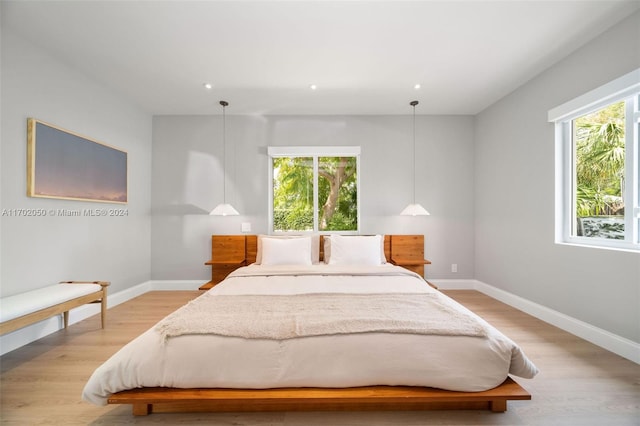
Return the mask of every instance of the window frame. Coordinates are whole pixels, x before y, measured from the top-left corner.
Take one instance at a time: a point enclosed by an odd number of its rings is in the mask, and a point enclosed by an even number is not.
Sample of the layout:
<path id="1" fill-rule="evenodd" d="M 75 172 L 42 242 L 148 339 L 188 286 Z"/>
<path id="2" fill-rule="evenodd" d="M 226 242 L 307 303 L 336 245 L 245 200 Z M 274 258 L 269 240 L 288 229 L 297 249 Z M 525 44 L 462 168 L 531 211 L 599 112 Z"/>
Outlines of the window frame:
<path id="1" fill-rule="evenodd" d="M 360 156 L 361 150 L 360 146 L 268 146 L 267 151 L 269 164 L 268 169 L 268 224 L 269 234 L 279 235 L 296 233 L 297 234 L 313 233 L 326 234 L 342 234 L 347 235 L 360 233 L 361 225 L 361 196 L 360 173 Z M 273 221 L 274 217 L 273 206 L 274 208 L 273 173 L 273 158 L 279 157 L 309 157 L 313 158 L 313 177 L 314 175 L 313 196 L 314 203 L 313 212 L 313 231 L 275 231 Z M 356 177 L 357 199 L 357 229 L 352 231 L 321 231 L 318 229 L 319 225 L 318 202 L 318 186 L 316 183 L 318 180 L 318 159 L 321 157 L 356 157 Z"/>
<path id="2" fill-rule="evenodd" d="M 635 252 L 640 251 L 640 188 L 638 167 L 640 162 L 640 149 L 638 138 L 640 131 L 640 68 L 552 109 L 548 113 L 548 120 L 555 123 L 555 243 Z M 573 235 L 574 207 L 573 185 L 575 173 L 575 162 L 572 121 L 577 118 L 623 100 L 626 102 L 625 109 L 625 187 L 624 191 L 625 207 L 624 221 L 625 225 L 625 239 L 621 240 L 589 237 Z"/>

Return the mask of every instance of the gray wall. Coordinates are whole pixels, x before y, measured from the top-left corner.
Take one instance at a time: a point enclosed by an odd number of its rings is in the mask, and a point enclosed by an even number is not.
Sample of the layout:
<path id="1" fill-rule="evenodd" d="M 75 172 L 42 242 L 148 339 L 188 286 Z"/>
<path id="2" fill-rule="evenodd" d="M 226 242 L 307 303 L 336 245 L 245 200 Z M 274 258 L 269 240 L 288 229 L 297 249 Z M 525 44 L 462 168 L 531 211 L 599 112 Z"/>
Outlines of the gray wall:
<path id="1" fill-rule="evenodd" d="M 473 118 L 468 116 L 416 116 L 416 198 L 432 215 L 425 217 L 403 217 L 398 214 L 412 200 L 413 176 L 412 116 L 233 116 L 232 102 L 227 109 L 227 199 L 242 215 L 238 217 L 212 217 L 207 213 L 223 200 L 223 154 L 221 116 L 155 116 L 153 125 L 152 218 L 152 279 L 208 279 L 211 270 L 203 264 L 210 256 L 210 234 L 240 234 L 242 222 L 251 222 L 253 233 L 266 233 L 268 229 L 268 146 L 330 146 L 361 145 L 361 233 L 420 233 L 426 236 L 425 255 L 434 263 L 427 267 L 427 276 L 433 278 L 474 278 Z M 451 263 L 458 263 L 458 273 L 451 273 Z"/>
<path id="2" fill-rule="evenodd" d="M 635 253 L 559 245 L 554 244 L 554 124 L 546 122 L 548 110 L 631 71 L 640 66 L 640 14 L 636 13 L 545 72 L 478 115 L 476 119 L 476 177 L 475 182 L 476 208 L 476 275 L 477 279 L 634 341 L 640 343 L 640 255 Z"/>
<path id="3" fill-rule="evenodd" d="M 2 97 L 1 114 L 1 205 L 3 209 L 75 209 L 106 207 L 128 208 L 128 217 L 20 217 L 2 216 L 0 295 L 6 296 L 60 281 L 72 279 L 81 280 L 101 279 L 112 281 L 111 293 L 150 280 L 150 235 L 151 117 L 90 78 L 67 66 L 48 53 L 12 34 L 5 25 L 2 29 L 1 76 Z M 97 203 L 26 197 L 26 123 L 28 117 L 33 117 L 128 151 L 129 183 L 129 205 Z"/>

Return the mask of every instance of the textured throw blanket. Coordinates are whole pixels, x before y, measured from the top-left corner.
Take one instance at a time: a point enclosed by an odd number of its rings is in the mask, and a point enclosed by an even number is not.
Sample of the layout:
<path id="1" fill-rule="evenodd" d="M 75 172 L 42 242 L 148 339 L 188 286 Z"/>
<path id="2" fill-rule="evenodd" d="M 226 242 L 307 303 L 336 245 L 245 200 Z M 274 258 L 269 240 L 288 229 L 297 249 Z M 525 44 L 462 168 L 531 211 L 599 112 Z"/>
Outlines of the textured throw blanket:
<path id="1" fill-rule="evenodd" d="M 429 293 L 425 294 L 419 293 L 403 294 L 395 293 L 361 294 L 313 293 L 290 295 L 218 295 L 206 294 L 190 302 L 158 323 L 156 329 L 164 339 L 187 334 L 209 334 L 247 338 L 281 340 L 300 337 L 356 333 L 378 332 L 444 335 L 486 336 L 486 331 L 472 316 L 460 312 L 441 302 L 437 294 Z"/>

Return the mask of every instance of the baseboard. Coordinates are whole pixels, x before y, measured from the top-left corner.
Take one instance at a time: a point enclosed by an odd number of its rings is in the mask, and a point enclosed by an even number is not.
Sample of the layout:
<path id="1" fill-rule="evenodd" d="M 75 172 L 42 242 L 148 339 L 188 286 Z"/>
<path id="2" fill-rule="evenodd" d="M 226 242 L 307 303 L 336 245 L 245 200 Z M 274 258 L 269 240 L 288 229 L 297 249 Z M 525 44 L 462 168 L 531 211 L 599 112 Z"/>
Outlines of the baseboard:
<path id="1" fill-rule="evenodd" d="M 456 280 L 444 279 L 428 280 L 443 290 L 460 290 L 471 289 L 476 290 L 575 335 L 636 363 L 640 364 L 640 344 L 589 324 L 480 281 L 472 279 L 460 279 Z M 0 356 L 63 328 L 61 316 L 56 316 L 35 324 L 7 334 L 0 337 Z M 150 291 L 197 290 L 204 280 L 151 280 L 108 296 L 108 307 L 111 308 Z M 85 305 L 70 311 L 69 320 L 70 325 L 99 313 L 99 307 L 95 305 Z"/>
<path id="2" fill-rule="evenodd" d="M 503 290 L 480 281 L 472 279 L 454 280 L 445 279 L 441 280 L 428 280 L 443 290 L 476 290 L 557 327 L 636 363 L 640 364 L 640 344 L 554 310 Z"/>
<path id="3" fill-rule="evenodd" d="M 640 344 L 597 327 L 549 308 L 503 290 L 477 280 L 473 280 L 475 289 L 493 298 L 509 305 L 557 327 L 638 364 L 640 364 Z"/>
<path id="4" fill-rule="evenodd" d="M 58 315 L 39 322 L 4 335 L 0 337 L 0 356 L 60 330 L 64 328 L 62 315 Z M 197 290 L 200 285 L 204 284 L 206 280 L 156 280 L 152 281 L 147 281 L 130 288 L 112 294 L 108 294 L 108 308 L 111 308 L 141 295 L 149 291 L 156 290 L 164 291 L 179 290 Z M 99 304 L 88 304 L 72 309 L 69 313 L 69 325 L 73 324 L 100 313 L 100 309 Z M 107 327 L 109 320 L 107 314 Z"/>

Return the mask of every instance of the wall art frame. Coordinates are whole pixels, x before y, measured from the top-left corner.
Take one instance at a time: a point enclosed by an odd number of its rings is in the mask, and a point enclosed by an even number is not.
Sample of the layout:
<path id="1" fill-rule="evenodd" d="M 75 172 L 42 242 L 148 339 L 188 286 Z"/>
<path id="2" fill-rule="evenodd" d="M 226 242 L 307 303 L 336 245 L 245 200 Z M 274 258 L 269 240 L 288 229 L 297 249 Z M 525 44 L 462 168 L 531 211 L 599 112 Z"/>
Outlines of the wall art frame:
<path id="1" fill-rule="evenodd" d="M 128 152 L 34 118 L 27 118 L 27 196 L 36 197 L 124 204 L 128 203 Z"/>

